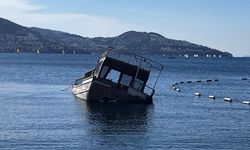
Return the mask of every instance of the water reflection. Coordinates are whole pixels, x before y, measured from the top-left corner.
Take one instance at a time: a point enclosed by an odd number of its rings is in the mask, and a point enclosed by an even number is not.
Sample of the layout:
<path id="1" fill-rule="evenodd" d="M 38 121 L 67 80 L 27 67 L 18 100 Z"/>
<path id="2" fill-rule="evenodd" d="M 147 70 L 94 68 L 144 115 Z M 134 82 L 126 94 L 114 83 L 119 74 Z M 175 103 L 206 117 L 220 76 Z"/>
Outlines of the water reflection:
<path id="1" fill-rule="evenodd" d="M 154 106 L 152 103 L 151 105 L 145 104 L 136 104 L 116 103 L 90 103 L 85 101 L 79 100 L 77 100 L 77 102 L 81 107 L 84 112 L 87 116 L 89 123 L 93 124 L 97 124 L 102 126 L 119 125 L 124 127 L 133 125 L 140 126 L 145 129 L 150 120 L 151 115 L 153 111 Z"/>
<path id="2" fill-rule="evenodd" d="M 89 127 L 88 130 L 89 130 L 88 134 L 91 134 L 91 136 L 95 141 L 95 147 L 103 146 L 104 145 L 108 147 L 109 143 L 113 143 L 112 146 L 117 145 L 121 145 L 120 142 L 127 141 L 124 146 L 132 145 L 142 147 L 146 146 L 145 144 L 149 136 L 149 130 L 150 130 L 152 114 L 154 110 L 154 105 L 138 104 L 113 103 L 89 103 L 85 101 L 77 100 L 77 103 L 79 103 L 83 112 L 85 120 Z"/>

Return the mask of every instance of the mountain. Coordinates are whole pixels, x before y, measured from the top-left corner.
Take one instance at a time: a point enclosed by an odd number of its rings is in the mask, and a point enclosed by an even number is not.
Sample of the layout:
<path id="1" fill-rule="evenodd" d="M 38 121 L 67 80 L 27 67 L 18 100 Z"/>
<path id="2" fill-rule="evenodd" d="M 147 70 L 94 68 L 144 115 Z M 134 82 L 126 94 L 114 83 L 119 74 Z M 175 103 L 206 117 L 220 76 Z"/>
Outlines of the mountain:
<path id="1" fill-rule="evenodd" d="M 40 52 L 49 53 L 59 53 L 63 50 L 67 53 L 71 53 L 74 51 L 77 53 L 96 53 L 100 52 L 109 47 L 111 47 L 128 51 L 139 54 L 156 54 L 174 56 L 184 55 L 186 54 L 193 55 L 198 54 L 199 56 L 214 55 L 226 57 L 232 57 L 232 54 L 207 47 L 205 46 L 199 45 L 185 41 L 170 39 L 163 36 L 157 33 L 148 32 L 143 32 L 129 31 L 115 37 L 104 38 L 104 37 L 89 38 L 54 30 L 44 29 L 34 27 L 30 28 L 19 25 L 6 19 L 0 18 L 0 52 L 16 52 L 17 48 L 22 52 L 36 52 L 39 48 Z"/>

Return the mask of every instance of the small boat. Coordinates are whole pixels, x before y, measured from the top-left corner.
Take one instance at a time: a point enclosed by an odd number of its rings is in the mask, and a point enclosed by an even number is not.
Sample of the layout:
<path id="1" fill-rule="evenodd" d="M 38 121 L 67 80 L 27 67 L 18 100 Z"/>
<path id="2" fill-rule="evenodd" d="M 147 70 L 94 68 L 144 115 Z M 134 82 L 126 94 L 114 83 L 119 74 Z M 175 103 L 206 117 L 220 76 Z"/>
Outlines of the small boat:
<path id="1" fill-rule="evenodd" d="M 130 53 L 129 52 L 112 49 L 107 49 L 101 56 L 97 63 L 96 68 L 88 72 L 81 78 L 76 80 L 72 87 L 72 92 L 77 98 L 91 102 L 124 102 L 147 103 L 152 103 L 153 96 L 155 92 L 155 88 L 158 81 L 161 73 L 163 69 L 163 65 L 159 63 L 141 56 Z M 150 73 L 153 69 L 155 74 L 156 71 L 158 75 L 154 78 L 150 77 Z M 155 79 L 154 82 L 148 82 L 149 79 Z M 151 85 L 148 84 L 151 83 Z"/>

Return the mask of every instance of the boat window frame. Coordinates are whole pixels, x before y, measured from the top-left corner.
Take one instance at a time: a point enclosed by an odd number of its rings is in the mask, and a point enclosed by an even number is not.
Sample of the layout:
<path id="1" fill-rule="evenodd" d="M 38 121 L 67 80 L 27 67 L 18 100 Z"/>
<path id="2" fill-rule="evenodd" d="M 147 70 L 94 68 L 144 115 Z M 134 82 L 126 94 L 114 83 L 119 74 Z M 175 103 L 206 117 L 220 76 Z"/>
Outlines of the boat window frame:
<path id="1" fill-rule="evenodd" d="M 135 78 L 132 83 L 131 86 L 132 87 L 137 90 L 142 91 L 144 86 L 145 81 L 141 80 L 142 79 Z M 139 86 L 137 87 L 135 87 L 135 83 L 139 83 Z"/>
<path id="2" fill-rule="evenodd" d="M 102 60 L 100 60 L 97 64 L 95 68 L 95 72 L 94 73 L 96 76 L 99 75 L 101 70 L 102 70 L 102 66 L 104 61 Z"/>
<path id="3" fill-rule="evenodd" d="M 99 72 L 99 77 L 103 79 L 105 79 L 107 76 L 110 70 L 110 67 L 106 65 L 104 65 L 101 69 L 100 74 Z M 105 69 L 107 66 L 107 70 L 104 72 L 103 73 L 104 69 L 104 67 Z"/>
<path id="4" fill-rule="evenodd" d="M 108 80 L 117 84 L 119 84 L 122 73 L 119 71 L 109 67 L 109 70 L 105 77 L 106 80 Z M 113 78 L 113 80 L 108 78 L 110 73 L 111 74 L 113 73 L 111 72 L 118 73 L 117 75 L 119 76 L 115 77 L 115 82 Z"/>
<path id="5" fill-rule="evenodd" d="M 119 84 L 123 85 L 128 87 L 131 86 L 132 80 L 133 82 L 133 77 L 130 75 L 123 73 L 122 72 L 120 79 L 119 80 Z M 125 76 L 130 78 L 129 81 L 129 82 L 124 81 L 127 83 L 122 83 L 122 82 L 124 78 L 123 77 Z"/>

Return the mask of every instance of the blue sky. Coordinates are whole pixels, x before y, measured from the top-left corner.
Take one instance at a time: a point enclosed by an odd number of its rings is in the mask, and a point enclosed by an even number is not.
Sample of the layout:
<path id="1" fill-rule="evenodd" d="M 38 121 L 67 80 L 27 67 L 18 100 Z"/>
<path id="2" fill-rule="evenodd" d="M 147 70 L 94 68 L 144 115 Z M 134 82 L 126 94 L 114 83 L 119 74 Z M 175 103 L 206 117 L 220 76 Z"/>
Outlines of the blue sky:
<path id="1" fill-rule="evenodd" d="M 184 40 L 230 52 L 237 56 L 250 55 L 250 0 L 136 0 L 49 0 L 10 0 L 11 2 L 0 0 L 0 16 L 9 19 L 26 26 L 35 26 L 59 30 L 90 37 L 101 36 L 115 36 L 129 30 L 133 30 L 151 32 L 157 32 L 169 38 Z"/>

